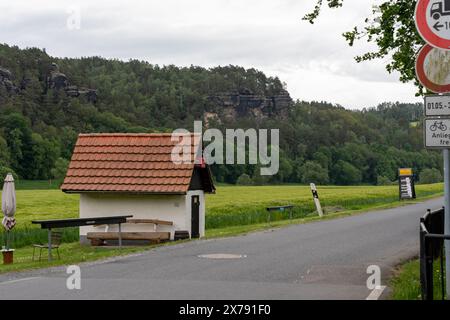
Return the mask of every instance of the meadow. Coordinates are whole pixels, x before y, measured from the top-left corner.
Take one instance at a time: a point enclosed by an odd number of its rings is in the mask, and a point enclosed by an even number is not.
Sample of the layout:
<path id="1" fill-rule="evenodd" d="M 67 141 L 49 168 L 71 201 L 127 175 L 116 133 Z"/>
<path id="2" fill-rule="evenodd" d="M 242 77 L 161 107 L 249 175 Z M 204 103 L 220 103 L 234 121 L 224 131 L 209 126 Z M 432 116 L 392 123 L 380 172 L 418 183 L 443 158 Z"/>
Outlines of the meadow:
<path id="1" fill-rule="evenodd" d="M 241 226 L 246 226 L 289 219 L 289 211 L 268 213 L 265 207 L 284 205 L 294 205 L 292 212 L 292 219 L 298 219 L 316 215 L 309 186 L 289 185 L 282 186 L 218 186 L 216 194 L 207 195 L 206 202 L 206 230 L 210 230 Z M 46 240 L 46 231 L 38 229 L 38 226 L 30 224 L 32 220 L 72 218 L 78 217 L 78 206 L 79 196 L 65 194 L 57 189 L 45 189 L 46 182 L 39 183 L 23 183 L 28 190 L 23 190 L 22 185 L 18 183 L 17 198 L 17 225 L 14 231 L 14 246 L 18 248 Z M 319 187 L 319 195 L 326 214 L 340 212 L 357 211 L 399 203 L 398 194 L 398 186 L 351 186 L 347 187 L 331 186 Z M 443 191 L 443 184 L 433 184 L 431 185 L 417 185 L 416 190 L 418 199 L 441 195 Z M 63 242 L 72 242 L 77 241 L 78 237 L 77 229 L 65 229 Z"/>

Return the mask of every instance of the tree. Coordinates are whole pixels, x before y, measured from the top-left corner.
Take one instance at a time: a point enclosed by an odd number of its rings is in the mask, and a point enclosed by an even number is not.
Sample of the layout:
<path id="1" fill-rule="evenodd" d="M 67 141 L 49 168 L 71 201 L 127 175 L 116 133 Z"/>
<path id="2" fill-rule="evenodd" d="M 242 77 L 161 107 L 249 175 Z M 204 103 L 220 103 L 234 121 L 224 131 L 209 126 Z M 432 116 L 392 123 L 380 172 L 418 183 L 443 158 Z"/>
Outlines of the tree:
<path id="1" fill-rule="evenodd" d="M 12 174 L 14 179 L 17 180 L 18 180 L 18 176 L 17 175 L 14 171 L 14 170 L 8 167 L 0 165 L 0 189 L 3 185 L 3 181 L 7 174 L 10 173 Z"/>
<path id="2" fill-rule="evenodd" d="M 9 164 L 10 158 L 8 147 L 6 140 L 1 136 L 0 137 L 0 165 L 5 165 Z"/>
<path id="3" fill-rule="evenodd" d="M 22 114 L 16 113 L 12 113 L 0 117 L 0 127 L 4 128 L 6 142 L 10 151 L 11 167 L 22 177 L 27 178 L 31 176 L 30 171 L 30 166 L 33 160 L 32 141 L 32 131 L 29 127 L 27 120 Z"/>
<path id="4" fill-rule="evenodd" d="M 254 183 L 249 175 L 245 173 L 238 177 L 236 184 L 239 185 L 251 185 Z"/>
<path id="5" fill-rule="evenodd" d="M 69 161 L 61 157 L 56 160 L 54 168 L 51 169 L 51 174 L 54 179 L 61 179 L 65 177 L 68 168 L 69 162 Z"/>
<path id="6" fill-rule="evenodd" d="M 362 175 L 361 171 L 351 164 L 345 161 L 339 160 L 335 166 L 333 170 L 334 174 L 334 182 L 339 185 L 352 185 L 359 184 L 362 180 Z"/>
<path id="7" fill-rule="evenodd" d="M 355 57 L 357 62 L 379 59 L 392 58 L 390 62 L 386 64 L 386 68 L 389 73 L 397 70 L 400 74 L 400 81 L 405 82 L 414 81 L 415 85 L 419 87 L 419 93 L 423 94 L 423 89 L 417 80 L 415 74 L 415 57 L 423 42 L 416 29 L 414 21 L 414 16 L 416 0 L 386 0 L 376 7 L 374 2 L 372 16 L 365 19 L 365 25 L 362 29 L 355 26 L 351 31 L 342 34 L 350 46 L 353 46 L 354 42 L 358 40 L 365 39 L 376 44 L 378 48 L 377 50 Z M 306 14 L 303 19 L 313 23 L 319 16 L 324 0 L 318 0 L 313 12 Z M 344 0 L 326 0 L 327 4 L 329 8 L 337 8 L 342 7 Z"/>
<path id="8" fill-rule="evenodd" d="M 277 174 L 272 177 L 271 182 L 288 182 L 293 171 L 293 167 L 291 162 L 289 158 L 287 157 L 285 153 L 280 150 L 279 157 L 279 169 Z"/>
<path id="9" fill-rule="evenodd" d="M 420 183 L 424 184 L 428 184 L 442 182 L 443 179 L 441 173 L 438 169 L 432 168 L 431 169 L 427 168 L 429 169 L 424 169 L 420 174 Z"/>
<path id="10" fill-rule="evenodd" d="M 23 87 L 18 94 L 10 94 L 0 83 L 0 165 L 11 168 L 23 179 L 47 179 L 53 176 L 57 158 L 70 159 L 78 134 L 94 132 L 170 132 L 177 128 L 192 129 L 193 121 L 202 118 L 205 112 L 216 113 L 215 120 L 209 123 L 209 128 L 227 129 L 266 129 L 279 128 L 279 170 L 276 176 L 260 176 L 260 168 L 268 165 L 212 165 L 211 169 L 216 181 L 233 184 L 244 174 L 252 177 L 253 184 L 282 183 L 288 182 L 352 184 L 356 183 L 377 184 L 379 175 L 394 181 L 399 167 L 411 167 L 420 172 L 427 168 L 436 168 L 442 172 L 442 160 L 439 152 L 424 149 L 421 126 L 410 127 L 411 119 L 421 123 L 423 104 L 382 103 L 378 107 L 361 110 L 347 110 L 340 106 L 325 102 L 293 101 L 283 107 L 273 98 L 282 93 L 283 85 L 278 78 L 266 76 L 258 70 L 232 66 L 212 68 L 167 66 L 163 67 L 136 60 L 126 62 L 95 57 L 75 59 L 49 57 L 44 51 L 35 48 L 26 49 L 0 44 L 0 66 L 10 70 L 14 76 L 13 82 L 18 87 Z M 64 90 L 55 95 L 55 89 L 46 89 L 46 74 L 54 60 L 73 85 L 98 89 L 98 100 L 94 104 L 81 97 L 67 97 Z M 236 94 L 249 88 L 259 100 L 278 104 L 275 108 L 250 108 L 256 113 L 246 115 L 239 112 L 246 107 L 240 99 Z M 354 177 L 348 181 L 341 176 L 343 172 L 350 172 Z M 321 165 L 315 167 L 308 162 Z"/>
<path id="11" fill-rule="evenodd" d="M 393 184 L 391 180 L 387 177 L 383 176 L 378 176 L 377 179 L 377 185 L 382 186 L 392 185 Z"/>
<path id="12" fill-rule="evenodd" d="M 328 184 L 329 182 L 328 170 L 322 167 L 319 163 L 311 161 L 306 161 L 304 165 L 300 169 L 300 179 L 302 183 L 307 184 L 313 183 L 317 184 L 324 185 Z"/>

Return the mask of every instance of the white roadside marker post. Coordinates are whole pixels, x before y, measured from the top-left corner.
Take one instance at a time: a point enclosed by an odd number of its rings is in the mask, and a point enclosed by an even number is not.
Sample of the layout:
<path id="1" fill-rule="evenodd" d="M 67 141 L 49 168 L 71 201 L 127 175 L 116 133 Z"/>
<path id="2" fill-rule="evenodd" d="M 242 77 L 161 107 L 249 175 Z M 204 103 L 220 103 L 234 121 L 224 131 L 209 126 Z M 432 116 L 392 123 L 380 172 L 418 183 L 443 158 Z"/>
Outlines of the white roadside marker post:
<path id="1" fill-rule="evenodd" d="M 323 217 L 323 213 L 319 198 L 318 194 L 317 189 L 314 183 L 311 183 L 310 185 L 313 197 L 314 203 L 315 203 L 316 209 L 320 217 Z"/>

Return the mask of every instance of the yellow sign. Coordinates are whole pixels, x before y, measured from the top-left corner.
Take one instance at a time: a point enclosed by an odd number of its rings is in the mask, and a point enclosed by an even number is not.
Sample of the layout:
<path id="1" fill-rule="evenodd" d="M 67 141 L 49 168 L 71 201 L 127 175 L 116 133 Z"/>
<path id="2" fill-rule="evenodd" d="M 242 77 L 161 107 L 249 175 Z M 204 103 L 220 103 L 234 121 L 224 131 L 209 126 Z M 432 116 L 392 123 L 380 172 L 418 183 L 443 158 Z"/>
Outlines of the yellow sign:
<path id="1" fill-rule="evenodd" d="M 399 176 L 411 176 L 413 175 L 412 170 L 411 168 L 402 168 L 400 169 L 399 170 Z"/>

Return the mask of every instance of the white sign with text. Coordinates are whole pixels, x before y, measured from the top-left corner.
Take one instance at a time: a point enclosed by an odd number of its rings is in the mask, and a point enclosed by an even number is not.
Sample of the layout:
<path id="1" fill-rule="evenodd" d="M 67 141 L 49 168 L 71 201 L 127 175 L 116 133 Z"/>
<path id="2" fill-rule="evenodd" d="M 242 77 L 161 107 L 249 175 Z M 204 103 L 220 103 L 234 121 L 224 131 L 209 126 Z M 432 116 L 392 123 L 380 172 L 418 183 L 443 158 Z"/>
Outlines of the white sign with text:
<path id="1" fill-rule="evenodd" d="M 425 116 L 450 116 L 450 95 L 428 95 L 430 96 L 425 96 Z"/>
<path id="2" fill-rule="evenodd" d="M 424 121 L 425 133 L 425 148 L 439 148 L 443 149 L 450 148 L 450 119 L 439 119 L 427 119 Z"/>

